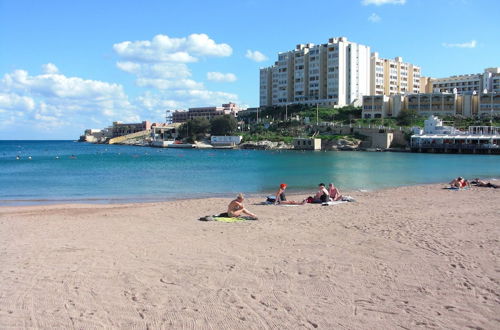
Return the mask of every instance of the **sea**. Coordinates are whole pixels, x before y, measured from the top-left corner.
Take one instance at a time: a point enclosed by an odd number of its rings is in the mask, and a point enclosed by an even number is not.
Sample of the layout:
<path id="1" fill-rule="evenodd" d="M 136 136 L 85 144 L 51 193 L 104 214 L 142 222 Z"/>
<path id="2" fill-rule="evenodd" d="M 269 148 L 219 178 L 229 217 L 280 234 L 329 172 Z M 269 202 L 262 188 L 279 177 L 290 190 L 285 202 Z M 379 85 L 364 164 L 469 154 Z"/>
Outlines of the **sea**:
<path id="1" fill-rule="evenodd" d="M 500 155 L 430 154 L 387 152 L 279 151 L 211 149 L 165 149 L 145 147 L 81 143 L 74 141 L 5 141 L 0 141 L 0 206 L 64 203 L 103 203 L 150 202 L 189 198 L 218 197 L 231 197 L 239 192 L 264 197 L 278 189 L 280 183 L 288 183 L 288 193 L 314 194 L 319 183 L 333 183 L 342 190 L 355 191 L 360 190 L 367 191 L 391 187 L 447 182 L 456 177 L 496 179 L 500 178 Z"/>

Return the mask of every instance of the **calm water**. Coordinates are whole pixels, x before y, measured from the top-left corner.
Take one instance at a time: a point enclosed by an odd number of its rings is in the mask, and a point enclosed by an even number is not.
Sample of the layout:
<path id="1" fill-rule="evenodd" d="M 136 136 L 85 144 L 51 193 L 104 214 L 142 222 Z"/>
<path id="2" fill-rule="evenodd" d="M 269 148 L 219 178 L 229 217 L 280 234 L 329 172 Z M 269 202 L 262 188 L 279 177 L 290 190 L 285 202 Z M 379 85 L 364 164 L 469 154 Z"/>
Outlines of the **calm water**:
<path id="1" fill-rule="evenodd" d="M 43 203 L 66 201 L 89 201 L 93 202 L 150 201 L 178 198 L 212 196 L 216 195 L 227 196 L 240 191 L 251 194 L 273 192 L 281 181 L 288 183 L 290 191 L 315 191 L 318 182 L 334 182 L 342 189 L 369 189 L 448 181 L 455 176 L 494 178 L 500 178 L 500 156 L 490 155 L 455 155 L 435 154 L 348 152 L 324 152 L 224 150 L 160 149 L 127 146 L 97 145 L 67 141 L 0 141 L 0 205 Z M 16 160 L 18 154 L 22 159 Z"/>

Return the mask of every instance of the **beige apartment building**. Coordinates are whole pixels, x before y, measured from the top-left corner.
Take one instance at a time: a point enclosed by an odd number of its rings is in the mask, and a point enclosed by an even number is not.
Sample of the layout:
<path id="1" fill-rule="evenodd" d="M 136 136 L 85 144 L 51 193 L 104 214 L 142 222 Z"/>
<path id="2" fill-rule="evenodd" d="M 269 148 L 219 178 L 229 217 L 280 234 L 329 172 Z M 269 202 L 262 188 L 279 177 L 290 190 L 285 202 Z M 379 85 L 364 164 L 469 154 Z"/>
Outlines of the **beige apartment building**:
<path id="1" fill-rule="evenodd" d="M 380 58 L 378 52 L 371 53 L 371 72 L 370 95 L 390 95 L 410 93 L 420 93 L 421 83 L 421 71 L 420 67 L 403 61 L 402 57 L 397 57 L 393 59 L 386 59 Z"/>

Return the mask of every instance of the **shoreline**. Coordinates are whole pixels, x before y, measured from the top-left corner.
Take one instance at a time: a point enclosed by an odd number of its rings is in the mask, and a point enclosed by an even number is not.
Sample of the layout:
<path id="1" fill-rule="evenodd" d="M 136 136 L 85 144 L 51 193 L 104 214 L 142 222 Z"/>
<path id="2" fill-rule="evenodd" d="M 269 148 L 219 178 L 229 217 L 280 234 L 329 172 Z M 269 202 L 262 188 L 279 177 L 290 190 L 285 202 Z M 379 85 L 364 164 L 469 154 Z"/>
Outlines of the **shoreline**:
<path id="1" fill-rule="evenodd" d="M 444 183 L 383 189 L 354 195 L 356 202 L 325 207 L 317 204 L 290 207 L 258 205 L 262 198 L 248 197 L 244 204 L 258 216 L 260 220 L 235 223 L 197 221 L 199 217 L 225 211 L 229 200 L 225 198 L 213 198 L 152 203 L 96 205 L 85 204 L 0 207 L 0 238 L 3 243 L 0 249 L 0 328 L 220 328 L 243 329 L 279 328 L 415 328 L 421 326 L 440 328 L 498 328 L 498 272 L 500 225 L 500 189 L 476 187 L 462 191 L 443 190 Z"/>
<path id="2" fill-rule="evenodd" d="M 11 199 L 0 199 L 0 210 L 5 207 L 41 206 L 48 205 L 72 205 L 76 204 L 89 205 L 115 205 L 138 204 L 164 203 L 185 200 L 201 200 L 214 198 L 225 199 L 231 199 L 240 192 L 228 192 L 224 193 L 211 194 L 205 193 L 194 197 L 192 193 L 177 197 L 155 197 L 133 196 L 121 197 L 117 196 L 109 197 L 100 197 L 90 196 L 86 198 L 69 198 L 65 199 L 61 198 Z M 425 182 L 420 183 L 381 187 L 369 189 L 341 189 L 342 194 L 347 195 L 352 195 L 362 193 L 367 193 L 390 189 L 395 189 L 405 187 L 415 187 L 441 184 L 446 187 L 448 183 L 436 182 Z M 310 190 L 287 190 L 287 196 L 301 200 L 315 194 L 316 186 L 312 185 Z M 275 194 L 276 191 L 248 192 L 241 191 L 246 197 L 254 199 L 261 198 L 264 202 L 267 196 Z M 483 178 L 483 180 L 490 181 L 497 181 L 500 179 L 494 178 Z M 328 186 L 328 181 L 324 183 Z"/>

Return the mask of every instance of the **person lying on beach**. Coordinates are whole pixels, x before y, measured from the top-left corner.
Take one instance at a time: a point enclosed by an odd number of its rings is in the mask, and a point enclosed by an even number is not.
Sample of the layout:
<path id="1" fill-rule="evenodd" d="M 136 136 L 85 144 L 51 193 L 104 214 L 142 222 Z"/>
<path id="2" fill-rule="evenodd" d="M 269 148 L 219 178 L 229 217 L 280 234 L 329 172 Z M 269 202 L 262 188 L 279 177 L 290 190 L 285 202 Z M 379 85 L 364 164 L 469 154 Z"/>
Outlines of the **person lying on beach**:
<path id="1" fill-rule="evenodd" d="M 330 183 L 329 186 L 328 191 L 330 196 L 330 200 L 333 201 L 337 201 L 342 200 L 342 197 L 344 196 L 341 195 L 339 189 L 335 187 L 333 183 Z"/>
<path id="2" fill-rule="evenodd" d="M 500 188 L 500 185 L 494 184 L 490 183 L 492 182 L 487 182 L 483 180 L 478 179 L 480 178 L 475 178 L 472 182 L 471 180 L 471 184 L 473 184 L 479 187 L 487 187 L 496 188 Z"/>
<path id="3" fill-rule="evenodd" d="M 320 183 L 318 186 L 318 190 L 316 194 L 313 199 L 313 203 L 324 203 L 329 201 L 330 195 L 328 191 L 325 187 L 325 185 L 324 183 Z"/>
<path id="4" fill-rule="evenodd" d="M 243 214 L 245 214 L 253 218 L 253 219 L 257 219 L 257 216 L 246 209 L 243 204 L 244 197 L 241 193 L 237 195 L 236 199 L 232 200 L 228 206 L 228 210 L 227 212 L 229 217 L 239 217 Z"/>
<path id="5" fill-rule="evenodd" d="M 449 184 L 450 184 L 450 187 L 455 188 L 461 188 L 470 187 L 470 185 L 468 181 L 461 177 L 457 177 L 457 178 L 452 180 Z"/>
<path id="6" fill-rule="evenodd" d="M 274 203 L 275 205 L 279 204 L 286 205 L 302 205 L 306 203 L 306 199 L 301 202 L 292 201 L 288 201 L 286 200 L 285 191 L 287 187 L 287 184 L 283 183 L 279 185 L 281 186 L 280 187 L 275 196 L 275 200 Z"/>

